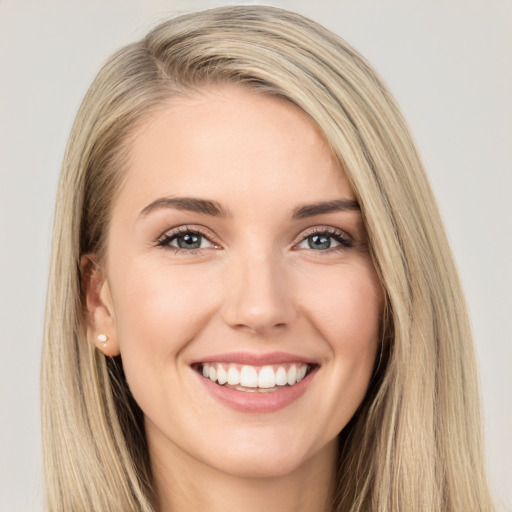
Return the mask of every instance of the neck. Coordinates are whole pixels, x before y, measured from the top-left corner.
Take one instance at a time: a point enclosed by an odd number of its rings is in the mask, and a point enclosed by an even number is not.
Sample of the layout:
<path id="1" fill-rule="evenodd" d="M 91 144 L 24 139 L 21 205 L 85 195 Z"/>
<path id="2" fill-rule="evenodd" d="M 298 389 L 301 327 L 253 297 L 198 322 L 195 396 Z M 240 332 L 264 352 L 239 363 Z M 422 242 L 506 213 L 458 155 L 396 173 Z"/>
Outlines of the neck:
<path id="1" fill-rule="evenodd" d="M 180 464 L 173 463 L 176 458 L 157 453 L 150 449 L 158 512 L 187 512 L 191 510 L 206 510 L 210 512 L 262 512 L 331 512 L 335 486 L 336 462 L 337 445 L 335 441 L 289 474 L 263 477 L 237 476 L 220 471 L 191 457 L 183 458 L 183 452 L 179 458 Z"/>

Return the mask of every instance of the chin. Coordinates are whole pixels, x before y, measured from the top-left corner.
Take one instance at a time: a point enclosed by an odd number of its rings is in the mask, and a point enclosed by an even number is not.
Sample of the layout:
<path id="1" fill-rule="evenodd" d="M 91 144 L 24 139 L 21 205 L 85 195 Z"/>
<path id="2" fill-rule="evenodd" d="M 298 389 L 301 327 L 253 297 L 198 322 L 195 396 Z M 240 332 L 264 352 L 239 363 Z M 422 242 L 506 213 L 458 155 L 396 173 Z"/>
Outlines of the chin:
<path id="1" fill-rule="evenodd" d="M 249 452 L 234 454 L 229 454 L 223 458 L 222 463 L 216 465 L 215 469 L 227 474 L 241 478 L 254 479 L 279 478 L 285 477 L 294 473 L 301 467 L 304 461 L 296 456 L 282 453 L 273 455 L 266 451 L 262 454 L 260 449 L 260 453 L 255 453 Z"/>
<path id="2" fill-rule="evenodd" d="M 326 458 L 334 460 L 337 449 L 337 438 L 326 442 L 324 446 L 312 445 L 298 433 L 292 434 L 280 435 L 275 431 L 268 435 L 254 435 L 250 443 L 247 439 L 239 440 L 234 442 L 228 446 L 224 446 L 220 449 L 222 456 L 211 453 L 207 464 L 226 474 L 243 478 L 254 478 L 258 479 L 273 478 L 282 478 L 302 470 Z"/>

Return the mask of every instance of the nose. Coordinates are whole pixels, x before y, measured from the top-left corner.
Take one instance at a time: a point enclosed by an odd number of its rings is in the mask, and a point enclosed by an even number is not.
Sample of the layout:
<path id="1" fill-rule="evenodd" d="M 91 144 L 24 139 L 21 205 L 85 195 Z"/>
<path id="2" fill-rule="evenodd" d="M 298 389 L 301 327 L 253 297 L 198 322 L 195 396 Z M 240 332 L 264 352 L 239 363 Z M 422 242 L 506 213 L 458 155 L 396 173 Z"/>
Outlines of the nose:
<path id="1" fill-rule="evenodd" d="M 259 254 L 252 257 L 241 257 L 238 262 L 229 268 L 229 275 L 226 280 L 226 300 L 223 306 L 223 320 L 231 327 L 235 329 L 265 336 L 274 334 L 290 325 L 294 318 L 296 311 L 291 284 L 279 259 L 270 255 Z"/>

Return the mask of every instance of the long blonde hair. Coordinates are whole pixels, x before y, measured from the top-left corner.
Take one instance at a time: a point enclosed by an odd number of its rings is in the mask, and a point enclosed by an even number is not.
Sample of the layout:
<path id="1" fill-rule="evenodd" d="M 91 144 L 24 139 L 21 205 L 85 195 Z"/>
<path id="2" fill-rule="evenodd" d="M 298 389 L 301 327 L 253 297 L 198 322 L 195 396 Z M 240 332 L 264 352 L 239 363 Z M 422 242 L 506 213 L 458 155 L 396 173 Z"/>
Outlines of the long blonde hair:
<path id="1" fill-rule="evenodd" d="M 362 208 L 373 259 L 386 296 L 380 355 L 368 393 L 355 416 L 341 433 L 338 486 L 332 510 L 347 512 L 493 511 L 485 479 L 475 364 L 466 308 L 445 233 L 423 167 L 405 123 L 391 95 L 367 62 L 348 44 L 319 25 L 296 14 L 270 7 L 247 6 L 220 8 L 179 17 L 157 26 L 145 38 L 118 51 L 104 66 L 88 91 L 75 121 L 64 160 L 57 200 L 42 361 L 43 437 L 47 506 L 50 511 L 153 511 L 153 489 L 141 413 L 125 383 L 121 358 L 107 358 L 87 341 L 79 265 L 81 256 L 88 252 L 104 253 L 110 208 L 122 176 L 123 165 L 134 129 L 169 97 L 211 84 L 235 84 L 288 100 L 307 113 L 321 129 L 349 179 Z"/>

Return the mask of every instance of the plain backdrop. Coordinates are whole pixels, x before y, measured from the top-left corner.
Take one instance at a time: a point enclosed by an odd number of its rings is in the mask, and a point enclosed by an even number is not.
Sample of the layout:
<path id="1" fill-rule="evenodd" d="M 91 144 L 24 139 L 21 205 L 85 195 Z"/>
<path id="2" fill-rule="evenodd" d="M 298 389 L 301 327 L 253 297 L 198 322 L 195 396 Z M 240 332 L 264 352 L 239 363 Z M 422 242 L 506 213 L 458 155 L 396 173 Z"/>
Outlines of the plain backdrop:
<path id="1" fill-rule="evenodd" d="M 317 20 L 344 37 L 373 63 L 395 94 L 407 118 L 426 165 L 444 217 L 470 307 L 478 357 L 484 410 L 487 458 L 492 489 L 504 510 L 512 510 L 512 165 L 512 3 L 508 0 L 398 0 L 275 1 L 265 3 L 295 10 Z M 54 197 L 60 164 L 71 124 L 84 93 L 103 61 L 117 48 L 141 36 L 157 22 L 170 15 L 222 4 L 214 1 L 95 0 L 0 0 L 0 439 L 0 512 L 26 512 L 42 510 L 39 404 L 39 360 Z"/>

